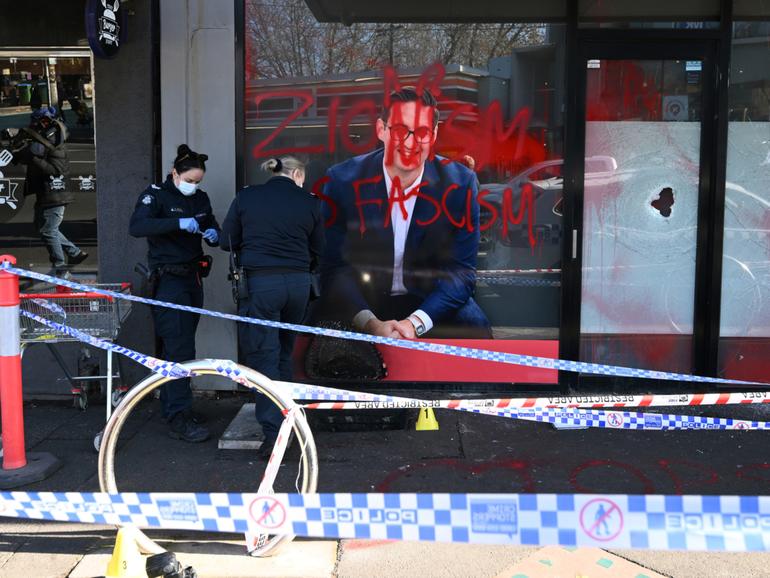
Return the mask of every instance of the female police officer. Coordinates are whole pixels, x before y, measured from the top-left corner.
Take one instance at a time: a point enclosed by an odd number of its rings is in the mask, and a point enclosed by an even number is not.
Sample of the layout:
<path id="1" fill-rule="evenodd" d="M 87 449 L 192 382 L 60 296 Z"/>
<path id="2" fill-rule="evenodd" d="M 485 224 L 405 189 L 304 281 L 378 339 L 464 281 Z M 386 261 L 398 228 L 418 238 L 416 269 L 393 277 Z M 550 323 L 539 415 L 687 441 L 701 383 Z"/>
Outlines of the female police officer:
<path id="1" fill-rule="evenodd" d="M 246 187 L 237 193 L 223 224 L 221 248 L 239 252 L 241 265 L 246 269 L 249 299 L 239 305 L 239 315 L 290 323 L 300 323 L 304 318 L 310 294 L 311 274 L 317 267 L 323 248 L 323 228 L 319 199 L 302 189 L 305 176 L 305 165 L 292 156 L 285 155 L 263 163 L 262 169 L 275 175 L 264 184 Z M 292 332 L 259 325 L 240 323 L 239 340 L 247 365 L 270 378 L 292 381 L 291 355 L 295 336 Z M 270 456 L 283 418 L 277 406 L 262 394 L 256 394 L 256 417 L 262 427 L 265 439 L 257 455 L 265 459 Z"/>
<path id="2" fill-rule="evenodd" d="M 130 222 L 130 234 L 135 237 L 148 237 L 148 259 L 155 299 L 182 305 L 202 307 L 203 297 L 201 279 L 209 273 L 211 260 L 202 253 L 201 238 L 210 246 L 217 246 L 219 239 L 219 226 L 213 214 L 208 195 L 197 187 L 205 174 L 207 155 L 198 154 L 184 144 L 179 146 L 171 173 L 162 185 L 151 185 L 140 195 Z M 202 426 L 203 416 L 191 412 L 192 394 L 189 377 L 165 383 L 161 390 L 162 415 L 169 423 L 171 437 L 189 442 L 202 442 L 209 438 L 209 431 Z M 200 315 L 162 307 L 153 307 L 152 311 L 156 333 L 161 343 L 161 358 L 171 361 L 187 361 L 195 358 L 195 334 Z"/>

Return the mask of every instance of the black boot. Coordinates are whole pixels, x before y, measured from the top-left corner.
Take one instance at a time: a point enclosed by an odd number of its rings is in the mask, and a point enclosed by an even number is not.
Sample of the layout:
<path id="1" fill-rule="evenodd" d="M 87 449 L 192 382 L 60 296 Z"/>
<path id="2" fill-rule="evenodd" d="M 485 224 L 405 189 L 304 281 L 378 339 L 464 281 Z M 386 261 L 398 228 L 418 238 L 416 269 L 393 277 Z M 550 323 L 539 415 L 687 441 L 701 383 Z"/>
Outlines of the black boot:
<path id="1" fill-rule="evenodd" d="M 169 433 L 170 437 L 192 443 L 199 443 L 205 441 L 210 437 L 210 433 L 208 429 L 194 422 L 190 410 L 180 412 L 173 416 L 169 423 Z"/>
<path id="2" fill-rule="evenodd" d="M 88 253 L 81 250 L 77 255 L 68 257 L 68 265 L 77 265 L 83 262 L 89 257 Z"/>

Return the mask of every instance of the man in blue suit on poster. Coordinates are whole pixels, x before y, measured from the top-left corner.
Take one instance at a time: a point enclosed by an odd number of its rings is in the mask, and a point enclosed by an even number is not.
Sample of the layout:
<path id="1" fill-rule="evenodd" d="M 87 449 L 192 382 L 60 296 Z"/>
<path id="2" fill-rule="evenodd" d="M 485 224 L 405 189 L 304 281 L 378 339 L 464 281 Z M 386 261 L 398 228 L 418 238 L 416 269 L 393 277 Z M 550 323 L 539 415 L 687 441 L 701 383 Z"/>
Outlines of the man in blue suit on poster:
<path id="1" fill-rule="evenodd" d="M 328 170 L 323 193 L 326 228 L 326 250 L 322 264 L 324 307 L 322 316 L 353 323 L 356 330 L 387 337 L 414 338 L 427 334 L 434 337 L 490 338 L 491 330 L 485 314 L 474 300 L 479 232 L 478 182 L 473 172 L 461 164 L 433 155 L 438 129 L 439 114 L 435 97 L 428 91 L 405 88 L 391 94 L 376 125 L 376 134 L 384 147 L 335 165 Z"/>

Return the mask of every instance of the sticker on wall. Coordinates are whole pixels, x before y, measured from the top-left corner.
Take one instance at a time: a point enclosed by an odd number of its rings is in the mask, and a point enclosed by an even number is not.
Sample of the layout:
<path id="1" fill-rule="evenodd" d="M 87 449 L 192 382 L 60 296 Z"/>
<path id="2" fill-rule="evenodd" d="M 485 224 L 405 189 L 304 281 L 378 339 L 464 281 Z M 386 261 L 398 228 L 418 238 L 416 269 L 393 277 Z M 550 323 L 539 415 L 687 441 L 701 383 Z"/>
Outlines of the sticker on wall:
<path id="1" fill-rule="evenodd" d="M 82 175 L 72 179 L 79 182 L 78 187 L 79 191 L 91 191 L 95 190 L 95 185 L 96 179 L 93 175 L 83 176 Z"/>
<path id="2" fill-rule="evenodd" d="M 10 220 L 19 210 L 23 204 L 24 198 L 18 188 L 19 184 L 13 180 L 5 177 L 4 173 L 0 170 L 0 222 L 4 222 Z M 8 150 L 0 149 L 0 169 L 6 166 L 13 160 L 13 155 Z"/>
<path id="3" fill-rule="evenodd" d="M 680 95 L 663 96 L 663 121 L 687 121 L 689 117 L 688 114 L 688 97 Z"/>

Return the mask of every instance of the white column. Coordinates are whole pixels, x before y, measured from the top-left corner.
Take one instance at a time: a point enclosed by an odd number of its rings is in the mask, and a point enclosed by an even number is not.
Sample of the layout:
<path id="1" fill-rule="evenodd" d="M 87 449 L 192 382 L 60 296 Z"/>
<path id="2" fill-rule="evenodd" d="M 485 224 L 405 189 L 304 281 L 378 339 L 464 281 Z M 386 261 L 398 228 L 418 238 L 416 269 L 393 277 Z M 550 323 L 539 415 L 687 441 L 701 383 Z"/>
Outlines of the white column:
<path id="1" fill-rule="evenodd" d="M 215 216 L 222 223 L 235 191 L 235 32 L 234 3 L 230 0 L 164 0 L 161 4 L 161 101 L 163 166 L 169 171 L 178 145 L 186 142 L 195 151 L 208 154 L 207 171 L 202 187 L 210 196 Z M 236 327 L 233 322 L 202 317 L 197 333 L 197 357 L 237 359 Z M 234 311 L 227 274 L 228 255 L 222 249 L 206 247 L 206 252 L 214 257 L 213 273 L 204 281 L 205 297 L 204 308 L 230 312 Z M 195 388 L 235 389 L 235 384 L 225 380 L 203 377 L 195 380 Z"/>

